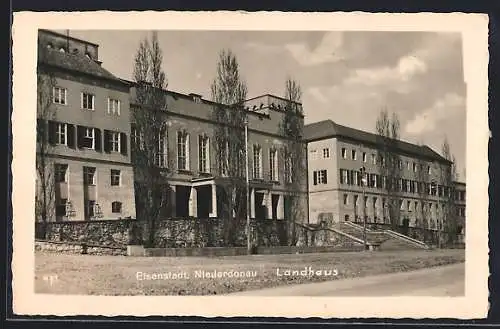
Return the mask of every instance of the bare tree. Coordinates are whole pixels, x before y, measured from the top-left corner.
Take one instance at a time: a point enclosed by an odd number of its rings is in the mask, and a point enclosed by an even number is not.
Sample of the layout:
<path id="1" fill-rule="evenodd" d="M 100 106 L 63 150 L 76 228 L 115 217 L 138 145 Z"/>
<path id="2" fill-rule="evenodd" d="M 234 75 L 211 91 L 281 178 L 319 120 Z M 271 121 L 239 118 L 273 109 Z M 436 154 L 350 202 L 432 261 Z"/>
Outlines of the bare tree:
<path id="1" fill-rule="evenodd" d="M 391 118 L 385 108 L 380 113 L 376 123 L 377 143 L 379 146 L 377 153 L 377 164 L 379 171 L 383 178 L 382 187 L 385 191 L 387 197 L 389 214 L 389 218 L 392 229 L 397 229 L 400 219 L 400 191 L 399 187 L 401 174 L 401 159 L 398 150 L 400 123 L 397 113 L 393 113 Z"/>
<path id="2" fill-rule="evenodd" d="M 216 123 L 214 131 L 215 151 L 219 174 L 225 177 L 225 184 L 221 185 L 222 210 L 221 215 L 224 222 L 224 239 L 227 245 L 232 245 L 236 230 L 242 218 L 245 218 L 247 202 L 245 175 L 245 138 L 244 129 L 247 116 L 244 105 L 247 94 L 247 87 L 239 72 L 239 67 L 236 57 L 231 50 L 222 50 L 219 54 L 219 59 L 217 65 L 217 74 L 211 86 L 212 99 L 216 104 L 213 109 L 213 116 Z"/>
<path id="3" fill-rule="evenodd" d="M 442 164 L 440 167 L 440 180 L 444 186 L 443 197 L 443 218 L 445 234 L 446 234 L 447 243 L 454 243 L 457 236 L 457 224 L 456 209 L 454 187 L 454 183 L 458 178 L 456 167 L 455 157 L 451 154 L 450 146 L 446 137 L 445 138 L 442 145 L 442 155 L 446 160 L 450 161 L 450 164 Z"/>
<path id="4" fill-rule="evenodd" d="M 429 227 L 430 216 L 429 209 L 424 201 L 428 198 L 428 190 L 426 185 L 429 180 L 429 175 L 427 169 L 427 162 L 419 156 L 416 161 L 417 168 L 417 172 L 416 176 L 417 182 L 416 190 L 419 198 L 419 202 L 420 208 L 417 214 L 420 213 L 420 216 L 417 221 L 416 226 L 422 230 L 422 235 L 424 240 L 428 239 L 427 238 L 427 234 Z M 414 210 L 417 211 L 417 209 Z"/>
<path id="5" fill-rule="evenodd" d="M 299 83 L 289 77 L 285 84 L 285 100 L 286 98 L 285 112 L 281 126 L 281 132 L 286 139 L 283 157 L 284 161 L 284 180 L 289 192 L 289 207 L 287 214 L 291 218 L 286 218 L 288 226 L 288 242 L 291 246 L 296 244 L 297 238 L 295 230 L 295 222 L 301 222 L 301 219 L 305 217 L 303 204 L 302 204 L 304 180 L 306 176 L 307 172 L 305 156 L 306 152 L 306 145 L 302 142 L 303 130 L 303 118 L 302 120 L 303 111 L 300 105 L 302 93 Z"/>
<path id="6" fill-rule="evenodd" d="M 136 206 L 138 218 L 147 220 L 146 241 L 147 246 L 154 246 L 157 224 L 168 204 L 168 192 L 169 188 L 167 178 L 171 172 L 171 161 L 168 155 L 168 148 L 162 150 L 167 143 L 163 143 L 167 137 L 167 101 L 165 91 L 167 85 L 166 76 L 162 68 L 163 55 L 159 43 L 157 33 L 153 32 L 150 41 L 146 38 L 141 41 L 135 57 L 134 72 L 134 77 L 136 88 L 136 102 L 138 107 L 131 111 L 133 126 L 132 161 L 134 168 Z"/>
<path id="7" fill-rule="evenodd" d="M 42 234 L 45 238 L 46 229 L 46 225 L 50 218 L 55 217 L 55 183 L 54 170 L 50 158 L 50 154 L 52 147 L 49 137 L 49 122 L 55 118 L 55 111 L 53 101 L 53 90 L 56 85 L 56 80 L 53 72 L 49 69 L 43 67 L 44 57 L 48 51 L 39 45 L 38 51 L 39 61 L 37 69 L 37 126 L 36 130 L 37 146 L 36 162 L 37 182 L 37 189 L 35 207 L 35 215 L 37 220 L 42 222 Z"/>

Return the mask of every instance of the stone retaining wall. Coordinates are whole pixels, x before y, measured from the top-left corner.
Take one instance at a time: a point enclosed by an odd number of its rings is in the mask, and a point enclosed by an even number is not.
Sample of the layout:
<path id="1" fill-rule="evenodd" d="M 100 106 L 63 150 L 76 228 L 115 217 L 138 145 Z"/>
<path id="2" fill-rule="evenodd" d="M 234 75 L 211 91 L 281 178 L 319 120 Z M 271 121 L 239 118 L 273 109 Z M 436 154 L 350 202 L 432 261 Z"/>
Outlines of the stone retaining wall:
<path id="1" fill-rule="evenodd" d="M 49 241 L 35 241 L 35 251 L 50 252 L 62 253 L 77 254 L 102 255 L 126 255 L 126 249 L 120 248 L 112 248 L 100 246 L 90 246 L 83 244 L 70 243 Z"/>
<path id="2" fill-rule="evenodd" d="M 57 222 L 46 223 L 46 236 L 38 236 L 42 230 L 40 228 L 41 222 L 36 225 L 37 239 L 56 242 L 65 242 L 78 245 L 85 244 L 95 246 L 126 249 L 127 245 L 147 245 L 146 239 L 149 226 L 147 222 L 133 219 L 122 219 L 118 220 L 79 221 Z M 234 228 L 230 237 L 229 241 L 225 238 L 224 221 L 216 219 L 181 218 L 183 219 L 169 219 L 158 222 L 153 245 L 147 247 L 162 248 L 198 248 L 217 247 L 246 248 L 247 243 L 246 230 L 246 221 L 240 221 Z M 301 246 L 319 247 L 326 246 L 348 248 L 355 248 L 360 244 L 323 226 L 313 227 L 308 227 L 281 220 L 251 220 L 252 239 L 251 244 L 258 247 Z"/>

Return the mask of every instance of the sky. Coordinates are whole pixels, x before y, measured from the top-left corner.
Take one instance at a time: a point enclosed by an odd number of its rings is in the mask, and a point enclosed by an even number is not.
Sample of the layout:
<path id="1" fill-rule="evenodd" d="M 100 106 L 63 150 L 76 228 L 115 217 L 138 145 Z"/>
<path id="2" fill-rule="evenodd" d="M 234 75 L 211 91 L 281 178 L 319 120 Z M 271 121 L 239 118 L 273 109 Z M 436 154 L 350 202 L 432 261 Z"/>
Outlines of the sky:
<path id="1" fill-rule="evenodd" d="M 248 98 L 268 93 L 284 97 L 285 81 L 289 76 L 301 84 L 303 105 L 306 124 L 327 119 L 331 119 L 339 124 L 375 133 L 376 119 L 382 109 L 398 113 L 401 125 L 401 139 L 414 143 L 426 144 L 440 153 L 444 137 L 448 139 L 452 153 L 455 157 L 460 180 L 465 180 L 466 111 L 466 88 L 463 75 L 462 41 L 459 33 L 347 31 L 158 31 L 159 42 L 163 52 L 163 67 L 168 79 L 168 89 L 179 92 L 201 94 L 206 99 L 210 99 L 210 86 L 215 76 L 218 54 L 223 49 L 231 49 L 236 56 L 240 67 L 240 73 L 248 86 Z M 99 59 L 103 62 L 102 66 L 118 77 L 132 80 L 134 57 L 140 41 L 150 35 L 150 31 L 98 30 L 76 31 L 72 30 L 69 35 L 99 44 Z"/>

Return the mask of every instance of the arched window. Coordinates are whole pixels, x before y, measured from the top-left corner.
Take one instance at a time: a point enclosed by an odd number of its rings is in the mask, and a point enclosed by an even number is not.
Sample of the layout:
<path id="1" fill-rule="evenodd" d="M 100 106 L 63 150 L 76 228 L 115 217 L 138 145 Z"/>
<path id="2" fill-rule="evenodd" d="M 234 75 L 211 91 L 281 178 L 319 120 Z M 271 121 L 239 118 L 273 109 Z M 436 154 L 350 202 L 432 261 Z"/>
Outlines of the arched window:
<path id="1" fill-rule="evenodd" d="M 112 213 L 121 213 L 122 209 L 122 203 L 118 201 L 114 201 L 113 203 L 112 201 Z"/>

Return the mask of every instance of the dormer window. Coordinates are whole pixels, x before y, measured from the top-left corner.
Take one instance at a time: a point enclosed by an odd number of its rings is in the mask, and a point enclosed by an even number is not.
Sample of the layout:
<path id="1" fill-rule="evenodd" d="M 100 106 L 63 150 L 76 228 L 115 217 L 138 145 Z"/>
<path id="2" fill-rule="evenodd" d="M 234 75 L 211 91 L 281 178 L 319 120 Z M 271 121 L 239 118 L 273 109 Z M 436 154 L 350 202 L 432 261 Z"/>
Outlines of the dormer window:
<path id="1" fill-rule="evenodd" d="M 66 52 L 65 48 L 62 47 L 58 50 L 62 53 L 65 53 Z"/>
<path id="2" fill-rule="evenodd" d="M 52 49 L 53 48 L 51 43 L 48 43 L 46 47 L 48 48 L 46 49 Z"/>
<path id="3" fill-rule="evenodd" d="M 190 94 L 189 94 L 195 103 L 201 103 L 202 101 L 202 96 L 198 94 L 192 93 Z"/>

